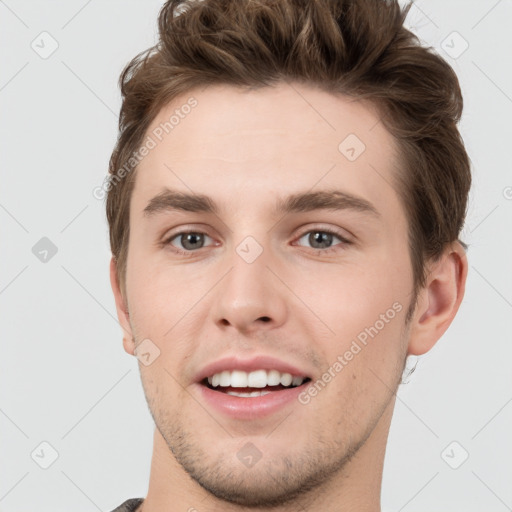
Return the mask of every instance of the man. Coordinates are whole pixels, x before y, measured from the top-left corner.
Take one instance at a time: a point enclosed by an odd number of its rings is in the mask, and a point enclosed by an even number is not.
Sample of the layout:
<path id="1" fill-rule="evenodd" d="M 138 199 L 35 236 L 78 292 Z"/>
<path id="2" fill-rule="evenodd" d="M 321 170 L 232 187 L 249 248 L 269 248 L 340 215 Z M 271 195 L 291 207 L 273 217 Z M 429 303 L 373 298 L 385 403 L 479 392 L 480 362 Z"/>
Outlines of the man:
<path id="1" fill-rule="evenodd" d="M 203 0 L 165 3 L 159 17 L 160 42 L 155 48 L 134 58 L 120 77 L 123 96 L 119 137 L 110 162 L 107 207 L 112 252 L 111 281 L 126 352 L 138 358 L 145 395 L 156 426 L 148 497 L 128 500 L 115 511 L 273 511 L 378 512 L 386 443 L 396 397 L 407 357 L 427 353 L 449 327 L 461 303 L 467 274 L 466 246 L 460 239 L 471 181 L 469 160 L 456 126 L 463 110 L 460 88 L 454 71 L 436 54 L 424 48 L 403 25 L 409 6 L 402 10 L 396 1 L 373 0 L 339 1 Z"/>

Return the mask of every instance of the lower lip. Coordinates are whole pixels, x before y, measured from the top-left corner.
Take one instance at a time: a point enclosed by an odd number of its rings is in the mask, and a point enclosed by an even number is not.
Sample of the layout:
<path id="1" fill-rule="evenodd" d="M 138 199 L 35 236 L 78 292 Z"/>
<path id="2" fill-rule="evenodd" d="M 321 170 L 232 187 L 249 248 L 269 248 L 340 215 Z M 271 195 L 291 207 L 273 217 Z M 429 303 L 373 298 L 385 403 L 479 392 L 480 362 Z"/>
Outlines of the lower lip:
<path id="1" fill-rule="evenodd" d="M 237 397 L 223 392 L 215 391 L 204 385 L 197 383 L 200 389 L 199 391 L 205 401 L 215 409 L 222 413 L 237 419 L 251 419 L 260 418 L 276 412 L 284 407 L 294 401 L 298 401 L 298 395 L 309 385 L 310 381 L 294 388 L 271 392 L 265 395 L 253 397 Z"/>

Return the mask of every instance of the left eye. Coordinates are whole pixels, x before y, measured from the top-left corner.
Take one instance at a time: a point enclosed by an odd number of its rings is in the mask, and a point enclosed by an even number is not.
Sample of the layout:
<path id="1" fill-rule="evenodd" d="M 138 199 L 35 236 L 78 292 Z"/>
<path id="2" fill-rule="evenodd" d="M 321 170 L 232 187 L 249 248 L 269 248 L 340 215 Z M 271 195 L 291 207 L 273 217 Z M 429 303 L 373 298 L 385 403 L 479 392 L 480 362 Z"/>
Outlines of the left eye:
<path id="1" fill-rule="evenodd" d="M 347 244 L 350 242 L 339 235 L 333 232 L 328 230 L 323 230 L 317 229 L 309 231 L 303 235 L 298 239 L 299 241 L 307 238 L 307 242 L 311 244 L 313 249 L 327 249 L 331 248 L 333 243 L 333 239 L 337 239 L 343 243 Z"/>

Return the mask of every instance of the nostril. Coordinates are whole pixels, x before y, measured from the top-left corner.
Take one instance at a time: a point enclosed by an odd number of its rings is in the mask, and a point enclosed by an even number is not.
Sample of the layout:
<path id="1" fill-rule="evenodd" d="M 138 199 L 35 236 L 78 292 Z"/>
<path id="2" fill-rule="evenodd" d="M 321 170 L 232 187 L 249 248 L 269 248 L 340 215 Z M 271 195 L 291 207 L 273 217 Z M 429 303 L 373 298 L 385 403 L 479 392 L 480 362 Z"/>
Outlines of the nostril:
<path id="1" fill-rule="evenodd" d="M 267 316 L 263 316 L 265 317 L 261 317 L 260 319 L 265 322 L 268 322 L 272 320 Z"/>

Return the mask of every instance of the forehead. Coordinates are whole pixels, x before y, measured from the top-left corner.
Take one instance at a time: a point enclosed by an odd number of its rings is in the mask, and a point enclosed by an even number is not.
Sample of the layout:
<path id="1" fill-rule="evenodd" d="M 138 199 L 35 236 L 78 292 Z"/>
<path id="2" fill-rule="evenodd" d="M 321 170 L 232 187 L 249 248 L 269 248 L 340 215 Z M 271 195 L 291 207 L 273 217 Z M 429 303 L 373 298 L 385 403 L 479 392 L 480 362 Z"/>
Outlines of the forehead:
<path id="1" fill-rule="evenodd" d="M 291 193 L 318 188 L 340 189 L 365 198 L 395 217 L 402 213 L 397 194 L 392 186 L 392 175 L 395 171 L 396 153 L 395 141 L 379 120 L 379 114 L 372 104 L 342 95 L 333 95 L 314 87 L 301 84 L 280 83 L 276 86 L 250 90 L 223 85 L 194 89 L 176 98 L 159 112 L 145 134 L 155 145 L 139 164 L 132 203 L 141 212 L 150 198 L 161 192 L 163 187 L 214 195 L 221 204 L 229 202 L 234 209 L 251 205 L 263 209 L 261 198 L 283 197 Z"/>

